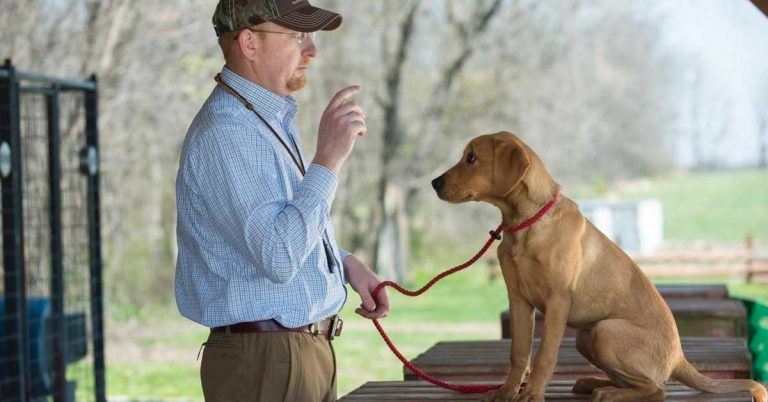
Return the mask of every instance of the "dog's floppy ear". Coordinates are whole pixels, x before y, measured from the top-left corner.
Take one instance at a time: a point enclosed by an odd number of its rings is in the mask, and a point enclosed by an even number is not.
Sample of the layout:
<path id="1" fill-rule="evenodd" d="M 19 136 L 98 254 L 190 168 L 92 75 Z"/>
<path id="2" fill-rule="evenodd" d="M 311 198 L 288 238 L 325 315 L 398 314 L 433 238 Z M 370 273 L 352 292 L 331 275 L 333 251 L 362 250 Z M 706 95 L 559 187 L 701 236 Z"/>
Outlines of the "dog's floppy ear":
<path id="1" fill-rule="evenodd" d="M 522 179 L 530 166 L 530 160 L 528 155 L 524 148 L 511 138 L 503 137 L 494 140 L 494 153 L 493 182 L 494 188 L 498 189 L 503 196 L 509 193 Z"/>

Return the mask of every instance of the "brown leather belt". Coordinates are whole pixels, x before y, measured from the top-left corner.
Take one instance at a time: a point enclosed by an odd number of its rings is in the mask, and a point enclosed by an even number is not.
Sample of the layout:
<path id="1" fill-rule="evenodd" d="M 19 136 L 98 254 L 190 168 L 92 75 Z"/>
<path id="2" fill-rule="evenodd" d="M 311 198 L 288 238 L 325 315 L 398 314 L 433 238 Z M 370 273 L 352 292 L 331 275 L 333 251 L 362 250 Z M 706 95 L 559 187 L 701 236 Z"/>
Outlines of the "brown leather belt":
<path id="1" fill-rule="evenodd" d="M 343 325 L 343 321 L 336 314 L 319 322 L 295 328 L 289 328 L 282 325 L 274 319 L 250 322 L 245 322 L 224 326 L 211 328 L 212 332 L 249 333 L 283 331 L 309 333 L 316 335 L 321 335 L 326 336 L 330 341 L 341 334 Z"/>

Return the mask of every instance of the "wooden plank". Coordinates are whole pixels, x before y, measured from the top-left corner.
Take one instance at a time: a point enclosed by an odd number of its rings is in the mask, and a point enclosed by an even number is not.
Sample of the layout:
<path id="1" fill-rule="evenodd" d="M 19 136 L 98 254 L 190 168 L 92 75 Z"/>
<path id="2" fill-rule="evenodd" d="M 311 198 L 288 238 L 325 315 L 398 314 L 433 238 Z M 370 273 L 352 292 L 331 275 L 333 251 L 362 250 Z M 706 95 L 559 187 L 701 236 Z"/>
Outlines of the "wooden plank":
<path id="1" fill-rule="evenodd" d="M 667 303 L 675 318 L 678 330 L 681 336 L 711 336 L 720 337 L 724 336 L 737 337 L 745 337 L 747 333 L 747 321 L 746 308 L 741 301 L 730 299 L 668 299 Z"/>
<path id="2" fill-rule="evenodd" d="M 463 394 L 441 388 L 422 381 L 413 381 L 399 382 L 389 381 L 387 382 L 368 382 L 340 399 L 340 401 L 351 402 L 374 401 L 429 401 L 435 400 L 446 401 L 476 401 L 482 399 L 482 394 Z M 666 386 L 667 401 L 690 402 L 751 402 L 752 398 L 749 392 L 735 392 L 723 394 L 707 394 L 692 390 L 680 384 L 670 384 Z M 572 381 L 553 381 L 548 385 L 545 397 L 546 401 L 562 401 L 585 402 L 590 400 L 590 396 L 585 394 L 571 394 Z"/>
<path id="3" fill-rule="evenodd" d="M 697 298 L 720 299 L 725 299 L 729 297 L 727 285 L 722 284 L 700 285 L 674 284 L 665 284 L 663 285 L 656 285 L 657 289 L 665 300 L 684 298 Z"/>
<path id="4" fill-rule="evenodd" d="M 714 298 L 671 298 L 665 299 L 674 317 L 681 336 L 701 336 L 734 337 L 747 336 L 747 322 L 746 309 L 742 302 L 734 299 Z M 509 322 L 509 313 L 506 309 L 500 316 L 502 338 L 508 338 L 510 333 Z M 544 316 L 541 312 L 537 310 L 534 332 L 535 336 L 540 337 L 543 332 Z M 566 336 L 575 336 L 577 330 L 570 328 L 566 328 Z"/>
<path id="5" fill-rule="evenodd" d="M 445 381 L 503 381 L 509 368 L 509 340 L 485 340 L 481 341 L 459 341 L 439 342 L 411 361 L 414 365 L 430 375 Z M 750 373 L 752 360 L 745 338 L 718 337 L 683 337 L 682 343 L 685 356 L 699 371 L 712 378 L 750 378 Z M 563 338 L 553 379 L 575 379 L 589 375 L 602 375 L 601 371 L 593 366 L 575 350 L 575 338 Z M 409 380 L 417 380 L 416 375 L 404 367 L 404 379 Z M 539 345 L 539 339 L 534 339 L 534 355 Z"/>
<path id="6" fill-rule="evenodd" d="M 747 283 L 768 283 L 768 256 L 755 256 L 750 262 L 748 272 L 746 279 Z"/>

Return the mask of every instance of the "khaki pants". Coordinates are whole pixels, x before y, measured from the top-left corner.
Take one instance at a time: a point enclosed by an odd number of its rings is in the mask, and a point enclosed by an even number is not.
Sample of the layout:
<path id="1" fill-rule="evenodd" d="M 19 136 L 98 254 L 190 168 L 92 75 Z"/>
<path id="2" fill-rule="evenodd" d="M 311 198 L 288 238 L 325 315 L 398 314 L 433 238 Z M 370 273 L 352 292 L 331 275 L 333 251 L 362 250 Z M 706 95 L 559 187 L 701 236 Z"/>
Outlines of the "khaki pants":
<path id="1" fill-rule="evenodd" d="M 269 402 L 286 401 L 315 402 L 336 401 L 336 367 L 335 356 L 331 343 L 322 335 L 313 335 L 308 333 L 286 332 L 235 333 L 211 332 L 205 345 L 201 366 L 201 381 L 206 402 Z"/>

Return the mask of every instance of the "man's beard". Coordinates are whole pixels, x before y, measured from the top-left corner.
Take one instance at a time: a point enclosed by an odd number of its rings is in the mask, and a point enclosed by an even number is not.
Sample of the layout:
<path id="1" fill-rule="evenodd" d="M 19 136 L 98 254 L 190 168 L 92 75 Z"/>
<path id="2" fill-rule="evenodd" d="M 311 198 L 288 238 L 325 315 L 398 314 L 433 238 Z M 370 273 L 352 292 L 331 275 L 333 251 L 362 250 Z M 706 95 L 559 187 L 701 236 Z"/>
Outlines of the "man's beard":
<path id="1" fill-rule="evenodd" d="M 307 79 L 305 75 L 301 75 L 300 77 L 293 78 L 288 81 L 286 85 L 289 91 L 293 92 L 297 91 L 301 89 L 306 85 L 307 81 Z"/>

